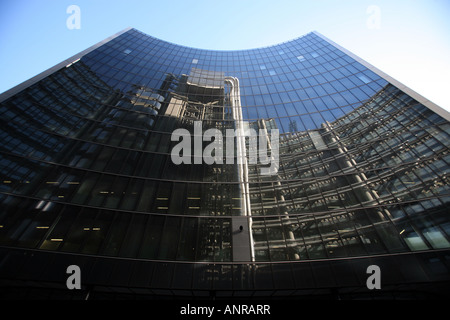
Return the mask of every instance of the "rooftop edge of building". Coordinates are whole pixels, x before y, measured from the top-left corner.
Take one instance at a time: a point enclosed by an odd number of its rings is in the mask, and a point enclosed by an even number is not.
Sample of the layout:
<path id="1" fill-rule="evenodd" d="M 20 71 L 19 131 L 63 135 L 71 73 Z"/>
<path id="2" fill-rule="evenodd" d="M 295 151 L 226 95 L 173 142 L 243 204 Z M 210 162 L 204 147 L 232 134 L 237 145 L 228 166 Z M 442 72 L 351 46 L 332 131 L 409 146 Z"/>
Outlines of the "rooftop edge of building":
<path id="1" fill-rule="evenodd" d="M 287 43 L 296 41 L 308 35 L 314 34 L 349 56 L 399 89 L 409 95 L 414 99 L 448 121 L 450 121 L 450 112 L 441 107 L 392 77 L 355 54 L 336 43 L 317 31 L 312 31 L 299 37 L 272 45 L 257 48 L 234 50 L 216 50 L 193 48 L 185 45 L 181 45 L 157 38 L 132 27 L 128 27 L 120 31 L 82 51 L 66 59 L 52 67 L 21 83 L 0 94 L 0 103 L 15 95 L 15 94 L 36 83 L 60 69 L 80 59 L 85 55 L 123 34 L 133 30 L 149 37 L 160 41 L 166 43 L 181 47 L 214 52 L 234 52 L 251 51 L 274 47 Z"/>

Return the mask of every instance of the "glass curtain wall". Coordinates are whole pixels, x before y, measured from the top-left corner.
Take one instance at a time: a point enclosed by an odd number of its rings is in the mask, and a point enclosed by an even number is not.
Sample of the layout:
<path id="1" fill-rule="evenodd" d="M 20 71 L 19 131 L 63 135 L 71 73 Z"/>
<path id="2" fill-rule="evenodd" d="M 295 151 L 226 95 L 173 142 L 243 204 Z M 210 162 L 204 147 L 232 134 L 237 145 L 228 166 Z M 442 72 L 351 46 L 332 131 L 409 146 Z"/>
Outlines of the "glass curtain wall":
<path id="1" fill-rule="evenodd" d="M 156 39 L 137 30 L 131 29 L 1 102 L 0 191 L 0 246 L 8 252 L 10 248 L 156 261 L 194 263 L 193 274 L 199 273 L 197 287 L 213 282 L 231 288 L 246 288 L 233 282 L 237 273 L 244 280 L 258 282 L 256 274 L 272 278 L 273 286 L 282 288 L 285 282 L 276 280 L 283 267 L 295 278 L 295 268 L 282 263 L 419 252 L 448 249 L 450 245 L 449 195 L 450 125 L 448 121 L 315 33 L 281 44 L 264 48 L 236 51 L 213 51 L 184 47 Z M 279 133 L 278 166 L 269 176 L 261 173 L 268 165 L 247 161 L 255 150 L 245 135 L 251 129 L 268 138 L 276 129 Z M 185 163 L 175 164 L 170 154 L 179 142 L 171 137 L 176 128 L 190 133 Z M 216 163 L 208 164 L 194 148 L 206 149 L 212 140 L 201 139 L 207 129 L 218 129 L 222 136 L 213 140 L 222 144 L 214 153 Z M 234 139 L 226 140 L 229 129 L 236 133 Z M 268 144 L 268 155 L 274 152 Z"/>

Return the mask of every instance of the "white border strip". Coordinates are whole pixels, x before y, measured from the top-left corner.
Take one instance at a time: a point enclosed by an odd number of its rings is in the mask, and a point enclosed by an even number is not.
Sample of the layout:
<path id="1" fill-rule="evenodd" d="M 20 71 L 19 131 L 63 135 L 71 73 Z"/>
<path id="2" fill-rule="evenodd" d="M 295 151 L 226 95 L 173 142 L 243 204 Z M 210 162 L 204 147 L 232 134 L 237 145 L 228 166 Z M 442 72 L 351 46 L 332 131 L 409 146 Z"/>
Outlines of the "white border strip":
<path id="1" fill-rule="evenodd" d="M 321 38 L 363 65 L 370 70 L 386 80 L 387 81 L 429 109 L 442 117 L 448 121 L 450 121 L 450 112 L 437 105 L 395 79 L 385 73 L 361 58 L 329 39 L 323 35 L 316 31 L 313 31 L 314 34 Z"/>
<path id="2" fill-rule="evenodd" d="M 128 27 L 123 30 L 109 37 L 86 49 L 63 61 L 31 78 L 0 94 L 0 102 L 2 102 L 18 93 L 41 80 L 57 71 L 62 68 L 67 66 L 72 63 L 80 59 L 85 55 L 124 33 L 125 33 L 132 29 L 132 27 Z"/>

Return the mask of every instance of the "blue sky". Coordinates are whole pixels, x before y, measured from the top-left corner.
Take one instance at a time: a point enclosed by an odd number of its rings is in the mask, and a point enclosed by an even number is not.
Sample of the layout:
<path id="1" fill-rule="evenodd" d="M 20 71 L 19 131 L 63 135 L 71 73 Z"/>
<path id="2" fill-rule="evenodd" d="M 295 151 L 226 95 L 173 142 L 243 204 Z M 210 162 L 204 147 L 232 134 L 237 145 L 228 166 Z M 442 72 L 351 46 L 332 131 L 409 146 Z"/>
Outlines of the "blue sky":
<path id="1" fill-rule="evenodd" d="M 0 0 L 0 92 L 5 91 L 117 32 L 129 26 L 166 41 L 197 48 L 226 50 L 245 49 L 271 45 L 290 40 L 314 30 L 318 31 L 442 107 L 450 111 L 450 96 L 447 92 L 450 88 L 450 1 L 446 0 L 285 0 L 231 0 L 223 1 L 199 0 L 180 0 L 148 1 L 130 0 L 119 1 L 93 0 Z M 66 22 L 70 15 L 66 11 L 69 5 L 77 5 L 81 10 L 80 17 L 81 29 L 67 29 Z"/>

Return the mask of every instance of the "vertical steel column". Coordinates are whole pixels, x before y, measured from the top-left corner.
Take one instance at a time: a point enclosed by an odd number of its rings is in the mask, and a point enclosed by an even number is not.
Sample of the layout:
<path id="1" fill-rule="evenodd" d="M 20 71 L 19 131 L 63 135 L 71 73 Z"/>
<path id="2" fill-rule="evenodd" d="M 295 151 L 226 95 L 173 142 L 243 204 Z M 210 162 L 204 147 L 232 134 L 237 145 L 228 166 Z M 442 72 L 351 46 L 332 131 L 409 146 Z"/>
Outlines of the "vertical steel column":
<path id="1" fill-rule="evenodd" d="M 254 247 L 251 226 L 252 226 L 251 213 L 251 209 L 248 178 L 248 163 L 246 153 L 245 135 L 241 104 L 240 99 L 240 93 L 239 80 L 235 77 L 225 77 L 225 83 L 230 84 L 230 101 L 233 119 L 235 123 L 236 142 L 238 175 L 241 195 L 241 212 L 240 216 L 232 216 L 232 235 L 233 261 L 254 261 Z"/>

